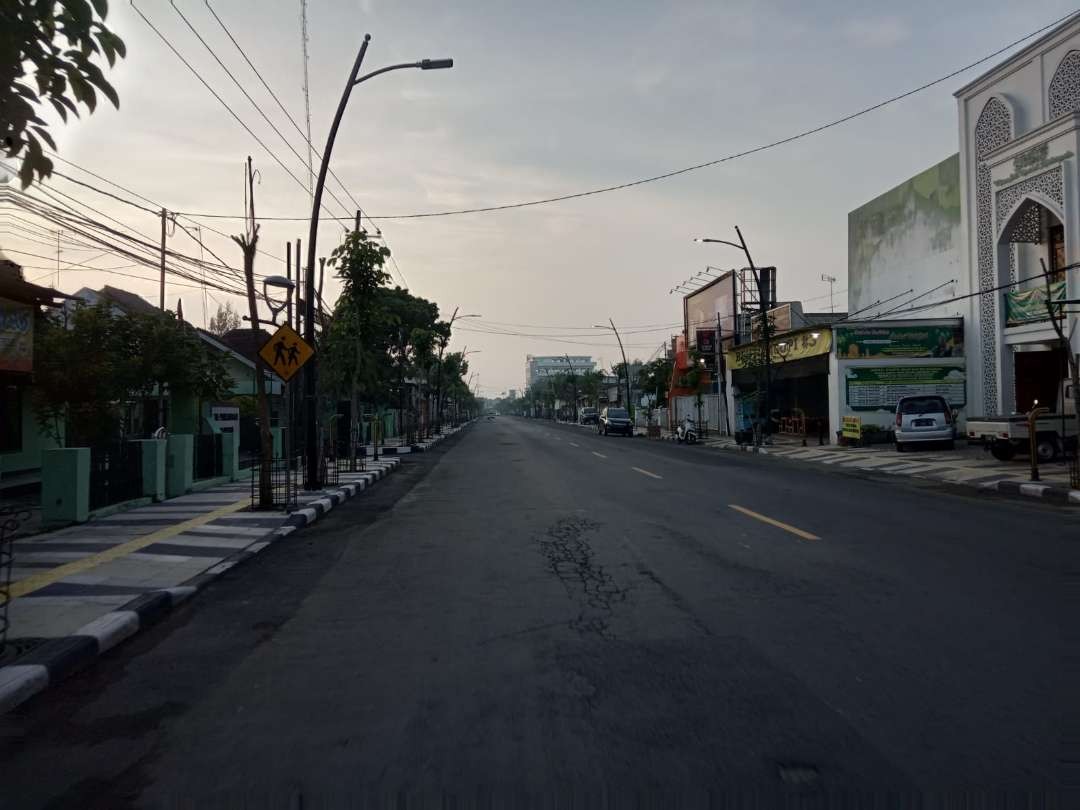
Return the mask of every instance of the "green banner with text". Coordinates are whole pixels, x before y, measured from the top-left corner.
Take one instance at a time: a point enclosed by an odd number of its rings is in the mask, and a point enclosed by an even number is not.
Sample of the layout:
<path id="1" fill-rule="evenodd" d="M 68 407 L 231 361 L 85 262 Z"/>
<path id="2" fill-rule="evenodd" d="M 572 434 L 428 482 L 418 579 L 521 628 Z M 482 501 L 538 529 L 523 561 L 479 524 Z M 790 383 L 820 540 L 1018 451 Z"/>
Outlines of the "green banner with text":
<path id="1" fill-rule="evenodd" d="M 848 368 L 845 372 L 847 400 L 848 407 L 853 410 L 867 410 L 894 409 L 900 397 L 919 395 L 940 395 L 953 407 L 963 407 L 966 403 L 966 375 L 964 369 L 959 367 L 925 366 L 888 366 L 884 367 Z"/>
<path id="2" fill-rule="evenodd" d="M 858 326 L 834 326 L 838 359 L 906 358 L 924 358 L 963 357 L 963 333 L 961 325 L 901 326 Z"/>

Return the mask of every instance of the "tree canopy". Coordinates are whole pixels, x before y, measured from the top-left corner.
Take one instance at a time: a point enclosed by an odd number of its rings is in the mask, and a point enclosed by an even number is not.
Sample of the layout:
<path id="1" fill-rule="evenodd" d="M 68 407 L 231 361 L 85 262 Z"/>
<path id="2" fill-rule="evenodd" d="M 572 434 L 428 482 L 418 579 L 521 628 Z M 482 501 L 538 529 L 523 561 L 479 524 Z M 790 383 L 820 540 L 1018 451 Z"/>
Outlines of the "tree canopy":
<path id="1" fill-rule="evenodd" d="M 44 154 L 43 143 L 56 151 L 56 145 L 40 112 L 47 101 L 64 122 L 70 113 L 79 116 L 81 104 L 93 113 L 100 92 L 115 106 L 119 106 L 118 95 L 94 60 L 103 56 L 110 67 L 127 54 L 124 42 L 104 25 L 108 10 L 107 0 L 4 0 L 0 5 L 0 143 L 9 159 L 22 155 L 20 181 L 23 188 L 52 173 L 53 162 Z"/>
<path id="2" fill-rule="evenodd" d="M 120 314 L 104 301 L 98 305 L 77 307 L 65 321 L 57 316 L 39 316 L 36 326 L 34 405 L 42 429 L 58 440 L 64 438 L 68 446 L 95 445 L 115 439 L 120 432 L 122 409 L 128 400 L 150 396 L 161 386 L 171 394 L 191 394 L 204 397 L 221 397 L 229 390 L 230 380 L 221 355 L 210 350 L 192 329 L 169 312 L 157 314 Z"/>

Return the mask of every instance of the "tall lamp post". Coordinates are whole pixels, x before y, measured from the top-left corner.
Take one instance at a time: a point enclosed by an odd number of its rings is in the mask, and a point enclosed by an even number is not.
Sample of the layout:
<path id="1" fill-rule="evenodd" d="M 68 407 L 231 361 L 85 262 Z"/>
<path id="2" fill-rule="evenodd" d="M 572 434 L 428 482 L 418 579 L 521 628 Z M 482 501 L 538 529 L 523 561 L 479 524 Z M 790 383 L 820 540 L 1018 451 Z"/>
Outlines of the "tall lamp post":
<path id="1" fill-rule="evenodd" d="M 627 409 L 630 413 L 631 405 L 630 371 L 626 355 L 618 331 L 614 324 L 613 319 L 609 318 L 609 325 L 593 325 L 593 328 L 606 329 L 610 329 L 615 335 L 619 345 L 623 361 L 626 378 Z"/>
<path id="2" fill-rule="evenodd" d="M 764 346 L 764 415 L 762 430 L 767 432 L 770 412 L 770 385 L 771 367 L 768 318 L 767 314 L 770 295 L 768 284 L 767 274 L 760 270 L 755 266 L 745 241 L 738 226 L 734 227 L 739 240 L 737 243 L 722 239 L 698 237 L 693 240 L 698 243 L 716 243 L 726 245 L 740 250 L 744 253 L 758 289 L 760 314 L 762 319 L 762 331 Z"/>
<path id="3" fill-rule="evenodd" d="M 313 193 L 305 281 L 306 286 L 305 339 L 311 346 L 315 346 L 315 296 L 310 293 L 315 290 L 316 243 L 322 196 L 331 155 L 339 126 L 353 87 L 378 75 L 395 70 L 413 68 L 424 70 L 452 68 L 453 59 L 426 59 L 415 62 L 395 64 L 378 69 L 357 78 L 371 38 L 370 34 L 366 34 L 348 79 L 333 120 L 324 149 L 316 184 Z M 317 357 L 310 361 L 305 372 L 305 398 L 307 406 L 306 440 L 307 474 L 304 488 L 311 490 L 320 489 L 319 452 L 317 440 L 316 385 Z"/>

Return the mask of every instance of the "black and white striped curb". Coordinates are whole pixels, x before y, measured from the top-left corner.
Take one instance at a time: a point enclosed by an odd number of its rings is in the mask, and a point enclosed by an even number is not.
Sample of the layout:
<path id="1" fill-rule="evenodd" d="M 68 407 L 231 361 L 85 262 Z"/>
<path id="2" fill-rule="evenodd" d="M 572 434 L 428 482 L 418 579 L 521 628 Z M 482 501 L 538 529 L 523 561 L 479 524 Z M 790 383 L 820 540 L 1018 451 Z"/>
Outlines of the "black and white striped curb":
<path id="1" fill-rule="evenodd" d="M 443 440 L 453 435 L 471 423 L 472 422 L 465 422 L 460 427 L 448 429 L 442 433 L 409 445 L 391 446 L 379 446 L 379 452 L 380 456 L 395 455 L 400 455 L 418 452 L 424 452 Z"/>
<path id="2" fill-rule="evenodd" d="M 1080 489 L 1069 489 L 1033 482 L 997 481 L 985 487 L 1005 494 L 1026 496 L 1063 504 L 1071 504 L 1080 505 Z"/>
<path id="3" fill-rule="evenodd" d="M 178 586 L 142 594 L 116 610 L 103 615 L 85 625 L 72 635 L 47 641 L 29 651 L 9 666 L 0 667 L 0 715 L 89 664 L 99 656 L 139 631 L 154 624 L 172 610 L 225 572 L 246 561 L 277 541 L 318 520 L 332 509 L 360 492 L 395 469 L 401 462 L 393 459 L 393 465 L 368 470 L 361 479 L 343 484 L 336 489 L 324 491 L 320 497 L 309 501 L 288 516 L 284 523 L 241 550 Z"/>
<path id="4" fill-rule="evenodd" d="M 1080 505 L 1080 489 L 1072 489 L 1033 482 L 998 480 L 976 485 L 977 488 L 986 491 L 995 491 L 1004 495 L 1030 497 L 1056 503 L 1071 505 Z M 747 452 L 768 455 L 771 451 L 766 447 L 757 447 L 750 445 L 724 443 L 713 444 L 706 442 L 704 446 L 714 449 L 738 452 Z"/>

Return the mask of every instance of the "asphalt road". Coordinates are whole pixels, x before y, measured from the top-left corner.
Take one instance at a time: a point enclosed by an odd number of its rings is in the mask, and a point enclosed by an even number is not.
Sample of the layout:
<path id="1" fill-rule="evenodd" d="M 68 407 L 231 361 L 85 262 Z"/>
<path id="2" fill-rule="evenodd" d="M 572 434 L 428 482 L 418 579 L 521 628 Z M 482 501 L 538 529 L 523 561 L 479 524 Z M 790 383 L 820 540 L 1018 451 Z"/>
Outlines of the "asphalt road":
<path id="1" fill-rule="evenodd" d="M 604 438 L 572 426 L 504 418 L 482 423 L 405 464 L 378 487 L 223 578 L 156 627 L 107 655 L 91 669 L 0 719 L 0 807 L 332 807 L 347 800 L 415 807 L 423 798 L 463 806 L 539 805 L 542 796 L 622 807 L 633 797 L 693 802 L 709 790 L 795 798 L 812 807 L 844 791 L 934 791 L 970 788 L 1061 791 L 1078 779 L 1074 619 L 1069 584 L 1080 582 L 1080 518 L 1075 510 L 943 492 L 897 479 L 866 479 L 781 461 L 625 438 Z"/>

